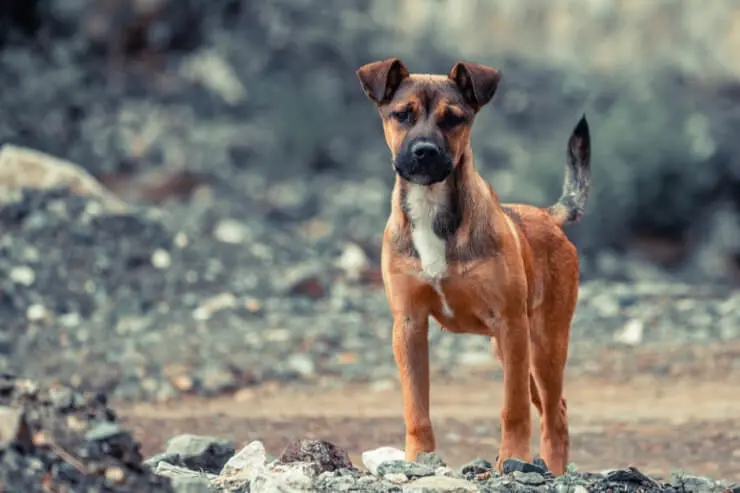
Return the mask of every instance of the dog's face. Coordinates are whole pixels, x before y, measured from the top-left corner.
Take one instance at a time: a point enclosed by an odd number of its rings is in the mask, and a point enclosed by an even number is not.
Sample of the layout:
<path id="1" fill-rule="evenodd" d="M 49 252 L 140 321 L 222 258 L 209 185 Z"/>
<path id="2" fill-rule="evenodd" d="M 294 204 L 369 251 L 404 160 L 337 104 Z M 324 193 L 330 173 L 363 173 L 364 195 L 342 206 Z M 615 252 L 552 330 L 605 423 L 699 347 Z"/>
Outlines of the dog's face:
<path id="1" fill-rule="evenodd" d="M 404 64 L 396 57 L 387 60 L 370 63 L 362 66 L 356 72 L 365 95 L 377 105 L 381 117 L 387 144 L 391 152 L 395 170 L 402 179 L 421 185 L 431 185 L 445 180 L 459 163 L 469 144 L 471 126 L 478 111 L 493 98 L 500 79 L 500 72 L 487 66 L 460 61 L 454 65 L 448 75 L 410 74 Z"/>

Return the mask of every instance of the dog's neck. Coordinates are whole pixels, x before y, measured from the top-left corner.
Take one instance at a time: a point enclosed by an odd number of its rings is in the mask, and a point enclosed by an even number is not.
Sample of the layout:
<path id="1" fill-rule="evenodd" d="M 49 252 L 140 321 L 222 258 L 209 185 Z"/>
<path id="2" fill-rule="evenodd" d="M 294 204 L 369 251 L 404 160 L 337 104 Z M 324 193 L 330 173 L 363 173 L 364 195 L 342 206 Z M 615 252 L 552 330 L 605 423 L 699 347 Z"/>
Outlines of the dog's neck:
<path id="1" fill-rule="evenodd" d="M 428 186 L 412 184 L 397 177 L 395 200 L 394 206 L 400 209 L 400 247 L 421 260 L 422 275 L 431 279 L 439 279 L 445 276 L 450 258 L 449 252 L 453 252 L 455 257 L 477 256 L 479 241 L 472 242 L 470 237 L 475 229 L 473 225 L 477 202 L 484 198 L 477 195 L 493 193 L 490 187 L 482 187 L 483 180 L 475 169 L 470 156 L 467 152 L 462 160 L 456 165 L 451 175 L 442 182 Z"/>

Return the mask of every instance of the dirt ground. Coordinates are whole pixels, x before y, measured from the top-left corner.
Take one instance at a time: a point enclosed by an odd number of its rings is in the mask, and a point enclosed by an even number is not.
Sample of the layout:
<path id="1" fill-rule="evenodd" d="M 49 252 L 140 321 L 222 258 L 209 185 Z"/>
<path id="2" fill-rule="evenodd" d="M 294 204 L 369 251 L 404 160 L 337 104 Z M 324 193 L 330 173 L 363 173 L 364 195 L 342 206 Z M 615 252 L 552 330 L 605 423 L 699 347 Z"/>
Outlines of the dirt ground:
<path id="1" fill-rule="evenodd" d="M 740 382 L 734 373 L 716 372 L 716 360 L 728 352 L 727 344 L 718 344 L 712 348 L 704 348 L 700 364 L 692 362 L 692 372 L 632 373 L 607 371 L 615 365 L 607 356 L 597 362 L 604 371 L 594 371 L 593 360 L 589 374 L 570 369 L 567 384 L 573 462 L 584 472 L 634 465 L 649 474 L 665 477 L 678 470 L 736 481 L 740 481 Z M 385 445 L 401 447 L 403 442 L 400 393 L 396 384 L 346 387 L 338 388 L 266 386 L 241 390 L 232 396 L 209 399 L 191 398 L 163 404 L 117 405 L 122 422 L 133 429 L 147 456 L 162 450 L 167 439 L 179 433 L 215 434 L 234 438 L 239 446 L 257 438 L 262 440 L 270 453 L 276 455 L 289 440 L 299 438 L 327 439 L 347 449 L 355 463 L 360 464 L 361 451 Z M 432 415 L 438 442 L 438 453 L 453 467 L 480 456 L 490 460 L 495 458 L 500 437 L 498 420 L 501 401 L 501 377 L 484 376 L 485 368 L 463 374 L 434 380 L 432 391 Z M 651 358 L 660 366 L 672 365 L 676 359 L 675 352 L 654 350 Z M 609 353 L 612 359 L 630 359 L 615 349 Z M 536 417 L 532 441 L 536 453 L 538 423 Z M 646 356 L 644 351 L 631 357 L 643 360 Z M 663 365 L 659 360 L 671 358 Z"/>

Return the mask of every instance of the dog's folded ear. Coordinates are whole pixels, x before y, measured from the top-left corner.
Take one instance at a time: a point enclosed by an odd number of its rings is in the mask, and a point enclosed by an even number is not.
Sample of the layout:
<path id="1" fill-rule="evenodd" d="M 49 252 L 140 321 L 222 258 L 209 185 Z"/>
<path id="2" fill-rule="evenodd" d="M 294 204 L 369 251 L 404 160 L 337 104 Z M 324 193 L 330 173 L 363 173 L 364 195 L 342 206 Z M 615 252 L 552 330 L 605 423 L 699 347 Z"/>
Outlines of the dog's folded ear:
<path id="1" fill-rule="evenodd" d="M 391 100 L 394 94 L 405 78 L 409 77 L 409 73 L 406 67 L 400 59 L 394 57 L 384 60 L 366 64 L 357 69 L 356 74 L 361 83 L 362 89 L 367 97 L 378 104 L 382 104 Z"/>
<path id="2" fill-rule="evenodd" d="M 455 83 L 468 104 L 477 111 L 491 100 L 497 89 L 501 76 L 500 71 L 484 65 L 467 62 L 457 62 L 452 68 L 448 75 Z"/>

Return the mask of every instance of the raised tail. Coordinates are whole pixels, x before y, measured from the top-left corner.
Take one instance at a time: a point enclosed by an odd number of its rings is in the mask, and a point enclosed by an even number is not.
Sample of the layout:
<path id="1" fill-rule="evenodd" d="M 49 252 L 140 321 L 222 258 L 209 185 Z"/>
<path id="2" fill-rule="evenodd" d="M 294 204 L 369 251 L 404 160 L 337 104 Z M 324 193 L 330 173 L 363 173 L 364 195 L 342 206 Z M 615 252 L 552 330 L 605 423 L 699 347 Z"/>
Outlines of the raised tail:
<path id="1" fill-rule="evenodd" d="M 590 156 L 591 152 L 589 127 L 584 113 L 576 125 L 568 141 L 567 162 L 564 181 L 561 196 L 555 204 L 548 208 L 548 213 L 560 227 L 579 222 L 584 213 L 589 194 L 591 177 L 590 162 Z"/>

